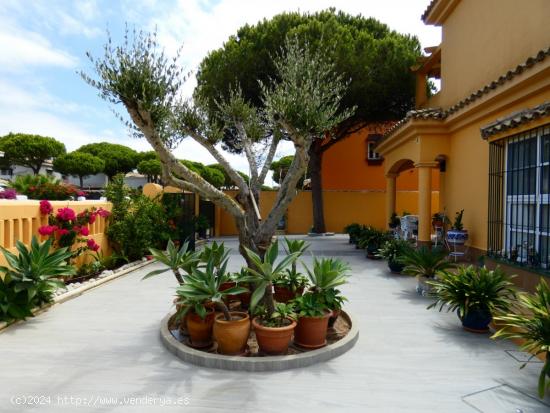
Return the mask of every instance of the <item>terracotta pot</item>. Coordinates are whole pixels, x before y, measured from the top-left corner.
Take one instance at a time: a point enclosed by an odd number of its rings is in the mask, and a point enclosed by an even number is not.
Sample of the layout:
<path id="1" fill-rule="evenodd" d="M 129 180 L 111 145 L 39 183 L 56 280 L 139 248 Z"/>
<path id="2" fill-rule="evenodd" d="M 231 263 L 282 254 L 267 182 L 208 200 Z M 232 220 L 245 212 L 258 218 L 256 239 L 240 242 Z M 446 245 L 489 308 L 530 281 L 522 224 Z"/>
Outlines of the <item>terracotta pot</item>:
<path id="1" fill-rule="evenodd" d="M 222 354 L 231 355 L 236 355 L 241 354 L 245 351 L 250 331 L 250 319 L 248 313 L 242 312 L 230 312 L 232 319 L 231 321 L 226 321 L 223 314 L 218 314 L 215 319 L 213 330 L 213 334 L 218 346 L 218 352 Z"/>
<path id="2" fill-rule="evenodd" d="M 251 293 L 252 292 L 248 291 L 237 295 L 237 299 L 241 302 L 241 306 L 244 308 L 248 308 L 250 304 L 251 297 Z M 251 287 L 246 287 L 249 288 Z"/>
<path id="3" fill-rule="evenodd" d="M 299 287 L 294 293 L 289 287 L 274 285 L 274 298 L 277 302 L 282 303 L 286 303 L 295 298 L 302 295 L 305 287 Z"/>
<path id="4" fill-rule="evenodd" d="M 292 324 L 282 327 L 268 327 L 261 324 L 259 318 L 255 317 L 252 322 L 255 332 L 257 341 L 261 352 L 272 355 L 278 355 L 286 353 L 295 328 L 297 324 L 296 321 L 288 319 Z"/>
<path id="5" fill-rule="evenodd" d="M 219 288 L 219 291 L 223 291 L 236 286 L 236 283 L 234 282 L 225 282 L 221 284 Z M 229 296 L 225 296 L 224 301 L 227 303 L 234 300 L 238 300 L 238 295 L 227 295 Z"/>
<path id="6" fill-rule="evenodd" d="M 331 328 L 333 327 L 337 319 L 341 313 L 341 309 L 335 309 L 333 310 L 332 310 L 328 323 L 328 327 Z"/>
<path id="7" fill-rule="evenodd" d="M 190 342 L 193 347 L 202 348 L 207 347 L 212 345 L 212 333 L 214 321 L 216 313 L 211 309 L 207 309 L 207 316 L 203 319 L 193 311 L 188 311 L 186 318 L 187 330 L 190 337 Z"/>
<path id="8" fill-rule="evenodd" d="M 300 317 L 294 334 L 294 343 L 301 347 L 312 349 L 323 347 L 327 344 L 326 339 L 329 319 L 333 312 L 329 310 L 330 311 L 326 311 L 325 315 L 320 317 Z"/>

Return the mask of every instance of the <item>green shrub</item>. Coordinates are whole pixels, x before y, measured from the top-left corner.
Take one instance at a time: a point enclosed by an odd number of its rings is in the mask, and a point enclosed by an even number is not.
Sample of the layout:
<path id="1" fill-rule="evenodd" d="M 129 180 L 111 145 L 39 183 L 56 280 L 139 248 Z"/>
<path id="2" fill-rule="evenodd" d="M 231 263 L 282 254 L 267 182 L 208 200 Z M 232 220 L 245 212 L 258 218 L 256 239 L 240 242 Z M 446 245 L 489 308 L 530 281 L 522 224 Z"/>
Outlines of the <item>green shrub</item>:
<path id="1" fill-rule="evenodd" d="M 30 199 L 45 200 L 67 200 L 77 197 L 83 193 L 77 188 L 75 186 L 63 183 L 53 177 L 42 175 L 22 175 L 16 177 L 15 181 L 10 186 L 20 194 L 25 195 Z"/>

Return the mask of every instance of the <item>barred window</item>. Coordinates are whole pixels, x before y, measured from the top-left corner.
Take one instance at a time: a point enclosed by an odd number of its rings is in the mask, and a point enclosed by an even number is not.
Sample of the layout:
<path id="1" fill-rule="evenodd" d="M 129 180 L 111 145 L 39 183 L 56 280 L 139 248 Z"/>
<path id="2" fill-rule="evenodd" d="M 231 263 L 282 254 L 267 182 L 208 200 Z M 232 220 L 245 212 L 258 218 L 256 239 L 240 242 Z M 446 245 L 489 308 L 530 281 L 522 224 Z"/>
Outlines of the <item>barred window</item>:
<path id="1" fill-rule="evenodd" d="M 518 264 L 542 268 L 549 268 L 550 256 L 550 126 L 544 126 L 509 138 L 503 141 L 490 143 L 489 176 L 489 211 L 488 252 Z"/>

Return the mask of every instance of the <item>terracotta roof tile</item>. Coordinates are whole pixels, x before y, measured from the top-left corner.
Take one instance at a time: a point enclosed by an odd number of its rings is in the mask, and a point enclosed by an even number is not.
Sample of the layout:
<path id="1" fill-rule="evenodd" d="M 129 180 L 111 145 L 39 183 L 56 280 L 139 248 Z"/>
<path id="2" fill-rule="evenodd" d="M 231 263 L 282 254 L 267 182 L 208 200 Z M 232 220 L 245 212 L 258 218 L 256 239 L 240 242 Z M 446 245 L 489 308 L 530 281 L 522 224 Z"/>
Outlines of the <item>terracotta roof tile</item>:
<path id="1" fill-rule="evenodd" d="M 425 20 L 434 7 L 435 5 L 439 0 L 432 0 L 429 4 L 424 12 L 421 17 L 422 21 L 426 21 Z"/>
<path id="2" fill-rule="evenodd" d="M 485 140 L 491 136 L 507 130 L 512 129 L 529 122 L 543 117 L 550 116 L 550 100 L 544 103 L 535 107 L 523 110 L 497 120 L 481 128 L 481 135 Z"/>

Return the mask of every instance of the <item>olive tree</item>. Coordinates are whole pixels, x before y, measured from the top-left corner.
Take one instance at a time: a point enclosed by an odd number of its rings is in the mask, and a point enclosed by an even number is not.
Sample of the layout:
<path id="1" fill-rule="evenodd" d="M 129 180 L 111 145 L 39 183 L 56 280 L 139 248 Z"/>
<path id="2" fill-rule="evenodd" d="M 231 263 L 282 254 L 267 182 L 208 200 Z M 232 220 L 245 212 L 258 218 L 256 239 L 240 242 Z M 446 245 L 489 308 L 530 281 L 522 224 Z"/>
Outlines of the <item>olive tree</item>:
<path id="1" fill-rule="evenodd" d="M 263 102 L 262 111 L 246 101 L 236 87 L 226 99 L 217 103 L 217 117 L 210 116 L 201 99 L 189 100 L 181 99 L 181 87 L 184 80 L 183 71 L 178 62 L 180 57 L 168 58 L 158 44 L 155 34 L 135 33 L 122 44 L 115 47 L 109 39 L 102 58 L 97 59 L 88 54 L 94 66 L 94 75 L 82 73 L 83 79 L 98 90 L 101 97 L 114 104 L 121 103 L 130 119 L 127 123 L 138 136 L 145 138 L 157 153 L 161 162 L 164 183 L 196 193 L 218 205 L 234 217 L 238 229 L 239 249 L 249 265 L 253 265 L 246 253 L 245 247 L 263 256 L 270 243 L 278 223 L 296 194 L 296 185 L 303 175 L 309 160 L 308 151 L 315 139 L 324 139 L 325 131 L 330 130 L 351 115 L 352 110 L 340 110 L 340 100 L 347 86 L 346 82 L 334 72 L 334 64 L 318 53 L 292 39 L 287 40 L 285 49 L 272 58 L 278 77 L 260 84 Z M 171 151 L 185 138 L 193 139 L 205 148 L 223 169 L 238 189 L 235 197 L 227 195 L 177 159 Z M 294 144 L 294 158 L 278 190 L 273 206 L 267 216 L 261 217 L 258 210 L 259 193 L 274 157 L 281 136 L 285 136 Z M 230 128 L 238 136 L 233 143 L 239 146 L 249 165 L 250 179 L 247 183 L 236 169 L 231 166 L 220 147 L 223 136 Z"/>

